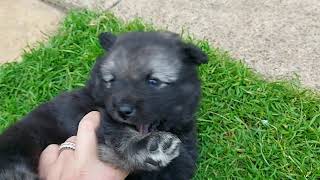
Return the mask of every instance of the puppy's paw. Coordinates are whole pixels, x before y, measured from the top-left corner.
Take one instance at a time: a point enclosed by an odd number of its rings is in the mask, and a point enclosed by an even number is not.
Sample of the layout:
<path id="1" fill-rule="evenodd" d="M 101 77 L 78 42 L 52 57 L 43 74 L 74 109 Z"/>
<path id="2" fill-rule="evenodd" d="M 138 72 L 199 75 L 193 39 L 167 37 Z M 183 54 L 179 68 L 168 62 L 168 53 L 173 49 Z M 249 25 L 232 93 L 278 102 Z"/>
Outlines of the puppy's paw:
<path id="1" fill-rule="evenodd" d="M 174 135 L 170 133 L 158 132 L 159 133 L 154 133 L 149 135 L 147 138 L 148 138 L 147 145 L 147 155 L 145 159 L 145 162 L 148 167 L 153 170 L 158 168 L 167 166 L 173 159 L 179 156 L 181 143 L 180 139 Z"/>

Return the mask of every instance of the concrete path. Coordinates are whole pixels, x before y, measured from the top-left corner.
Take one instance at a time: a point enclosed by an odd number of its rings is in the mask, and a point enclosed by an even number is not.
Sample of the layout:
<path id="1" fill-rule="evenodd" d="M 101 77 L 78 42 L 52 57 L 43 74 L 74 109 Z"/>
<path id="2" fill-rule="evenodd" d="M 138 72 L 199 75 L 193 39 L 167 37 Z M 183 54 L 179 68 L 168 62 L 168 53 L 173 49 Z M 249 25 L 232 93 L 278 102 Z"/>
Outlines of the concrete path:
<path id="1" fill-rule="evenodd" d="M 63 13 L 55 8 L 37 0 L 0 0 L 0 63 L 8 62 L 18 60 L 20 55 L 25 47 L 29 45 L 32 46 L 38 41 L 43 41 L 56 29 L 60 19 L 63 17 Z"/>
<path id="2" fill-rule="evenodd" d="M 265 0 L 261 1 L 233 0 L 168 0 L 164 1 L 154 0 L 43 0 L 67 8 L 80 7 L 94 9 L 110 9 L 118 16 L 126 20 L 139 17 L 160 27 L 168 27 L 170 31 L 181 32 L 182 28 L 186 29 L 199 38 L 204 38 L 209 40 L 214 46 L 230 52 L 233 57 L 243 60 L 252 68 L 268 77 L 274 78 L 285 77 L 290 77 L 294 74 L 298 74 L 301 78 L 303 85 L 314 88 L 320 89 L 320 0 Z M 6 2 L 9 3 L 9 0 L 2 0 L 0 3 Z M 26 0 L 15 0 L 18 1 L 28 1 Z"/>

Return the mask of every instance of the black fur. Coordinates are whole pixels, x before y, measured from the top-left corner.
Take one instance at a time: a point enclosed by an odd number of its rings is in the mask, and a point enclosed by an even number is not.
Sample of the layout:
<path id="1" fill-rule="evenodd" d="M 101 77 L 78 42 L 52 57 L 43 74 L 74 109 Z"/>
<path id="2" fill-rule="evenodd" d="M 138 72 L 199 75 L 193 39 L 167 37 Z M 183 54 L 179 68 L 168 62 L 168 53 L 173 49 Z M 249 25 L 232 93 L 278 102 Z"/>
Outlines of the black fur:
<path id="1" fill-rule="evenodd" d="M 100 44 L 104 49 L 104 50 L 109 51 L 114 43 L 115 43 L 116 39 L 116 36 L 111 33 L 107 32 L 103 32 L 105 33 L 101 33 L 99 36 L 99 40 Z"/>
<path id="2" fill-rule="evenodd" d="M 91 77 L 84 88 L 62 94 L 49 102 L 41 105 L 17 123 L 6 130 L 0 137 L 0 178 L 7 177 L 10 172 L 26 177 L 26 170 L 37 174 L 39 156 L 42 150 L 50 144 L 59 144 L 63 142 L 69 137 L 76 134 L 78 123 L 84 115 L 93 110 L 99 110 L 102 114 L 102 123 L 97 133 L 100 143 L 105 149 L 106 155 L 102 155 L 101 159 L 122 168 L 132 171 L 126 179 L 144 179 L 148 180 L 157 179 L 191 179 L 195 171 L 197 155 L 195 119 L 194 114 L 198 105 L 200 94 L 200 84 L 197 76 L 196 65 L 207 62 L 207 57 L 198 47 L 182 42 L 174 33 L 140 32 L 124 34 L 118 37 L 108 33 L 104 33 L 99 36 L 101 46 L 110 52 L 99 58 L 92 70 Z M 148 62 L 148 58 L 159 57 L 153 54 L 158 53 L 158 47 L 161 51 L 164 57 L 173 58 L 180 67 L 175 81 L 168 83 L 160 81 L 158 85 L 150 87 L 146 83 L 152 70 L 143 72 L 145 68 L 143 63 Z M 179 156 L 174 158 L 169 164 L 160 165 L 161 161 L 157 162 L 149 158 L 139 164 L 131 162 L 131 158 L 142 150 L 147 153 L 159 148 L 165 151 L 173 142 L 177 142 L 176 149 L 171 149 L 179 152 Z M 106 81 L 102 66 L 108 61 L 124 58 L 116 54 L 122 49 L 126 55 L 127 60 L 123 60 L 130 68 L 123 73 L 121 67 L 115 70 L 113 79 Z M 134 115 L 127 118 L 120 118 L 118 108 L 124 104 L 129 104 L 135 108 Z M 139 127 L 146 127 L 146 132 L 139 132 Z M 157 47 L 156 50 L 146 51 L 149 47 Z M 160 142 L 164 143 L 162 147 L 158 147 Z M 110 159 L 108 154 L 109 152 L 114 159 Z M 135 61 L 131 65 L 128 61 Z M 124 144 L 125 147 L 118 148 Z M 130 76 L 138 75 L 134 78 Z M 124 166 L 129 163 L 129 167 Z"/>

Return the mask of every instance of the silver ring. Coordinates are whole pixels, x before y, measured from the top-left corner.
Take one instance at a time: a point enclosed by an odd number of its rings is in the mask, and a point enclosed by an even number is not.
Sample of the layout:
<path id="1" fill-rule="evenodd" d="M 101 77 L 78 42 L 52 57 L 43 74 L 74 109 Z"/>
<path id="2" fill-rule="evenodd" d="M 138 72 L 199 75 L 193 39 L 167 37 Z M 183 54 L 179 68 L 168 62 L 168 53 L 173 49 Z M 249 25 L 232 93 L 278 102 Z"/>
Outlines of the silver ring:
<path id="1" fill-rule="evenodd" d="M 60 152 L 66 149 L 75 150 L 76 148 L 76 144 L 75 143 L 66 141 L 67 142 L 62 143 L 59 148 L 59 150 Z"/>

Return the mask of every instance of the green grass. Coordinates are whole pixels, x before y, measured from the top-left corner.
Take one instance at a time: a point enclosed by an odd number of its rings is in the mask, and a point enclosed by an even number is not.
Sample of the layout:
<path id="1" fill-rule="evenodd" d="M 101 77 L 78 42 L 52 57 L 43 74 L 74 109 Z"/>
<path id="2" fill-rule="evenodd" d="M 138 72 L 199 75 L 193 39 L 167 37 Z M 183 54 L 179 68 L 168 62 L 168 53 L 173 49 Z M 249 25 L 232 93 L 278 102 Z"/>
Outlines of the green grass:
<path id="1" fill-rule="evenodd" d="M 198 120 L 200 155 L 197 173 L 195 179 L 231 179 L 235 178 L 244 179 L 314 179 L 320 177 L 320 96 L 307 90 L 300 89 L 287 82 L 267 82 L 240 63 L 232 60 L 229 55 L 209 46 L 206 41 L 195 41 L 210 57 L 210 62 L 199 69 L 203 87 L 203 99 L 198 115 Z M 40 103 L 49 100 L 60 92 L 83 86 L 96 56 L 102 53 L 97 41 L 97 35 L 103 31 L 110 31 L 115 33 L 154 30 L 151 26 L 145 24 L 140 20 L 124 23 L 110 14 L 103 14 L 81 11 L 74 11 L 67 16 L 58 33 L 47 42 L 23 55 L 23 62 L 19 63 L 6 64 L 0 67 L 0 126 L 2 130 L 26 114 Z"/>

